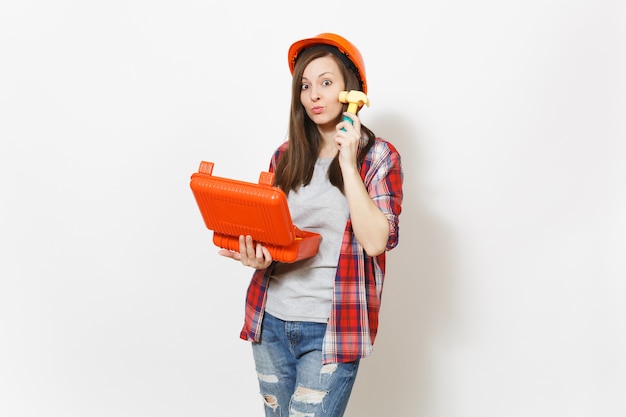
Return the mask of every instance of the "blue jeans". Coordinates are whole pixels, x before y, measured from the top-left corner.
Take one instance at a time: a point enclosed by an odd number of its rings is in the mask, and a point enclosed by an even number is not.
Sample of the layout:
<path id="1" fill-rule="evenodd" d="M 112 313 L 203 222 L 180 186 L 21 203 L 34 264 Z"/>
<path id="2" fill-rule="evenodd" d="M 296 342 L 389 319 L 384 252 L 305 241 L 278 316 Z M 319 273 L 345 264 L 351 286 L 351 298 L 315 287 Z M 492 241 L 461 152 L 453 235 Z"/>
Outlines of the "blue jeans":
<path id="1" fill-rule="evenodd" d="M 284 321 L 265 313 L 262 327 L 261 342 L 251 344 L 261 393 L 264 400 L 266 417 L 304 416 L 309 417 L 340 417 L 344 414 L 358 371 L 359 361 L 322 365 L 322 342 L 326 329 L 326 323 L 300 322 Z"/>

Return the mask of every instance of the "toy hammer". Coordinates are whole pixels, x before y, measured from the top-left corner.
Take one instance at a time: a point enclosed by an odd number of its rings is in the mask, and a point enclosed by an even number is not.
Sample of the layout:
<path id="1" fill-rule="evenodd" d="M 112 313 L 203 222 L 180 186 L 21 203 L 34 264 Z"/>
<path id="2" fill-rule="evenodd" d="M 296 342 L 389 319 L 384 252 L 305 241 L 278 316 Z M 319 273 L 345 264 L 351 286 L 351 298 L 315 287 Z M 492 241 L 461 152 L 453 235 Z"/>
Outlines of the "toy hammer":
<path id="1" fill-rule="evenodd" d="M 348 103 L 347 111 L 353 114 L 357 113 L 358 108 L 365 104 L 365 105 L 369 106 L 370 104 L 369 100 L 365 94 L 361 91 L 355 90 L 348 91 L 341 91 L 339 94 L 338 100 L 343 103 Z M 349 120 L 352 124 L 352 120 L 344 115 L 343 120 Z"/>

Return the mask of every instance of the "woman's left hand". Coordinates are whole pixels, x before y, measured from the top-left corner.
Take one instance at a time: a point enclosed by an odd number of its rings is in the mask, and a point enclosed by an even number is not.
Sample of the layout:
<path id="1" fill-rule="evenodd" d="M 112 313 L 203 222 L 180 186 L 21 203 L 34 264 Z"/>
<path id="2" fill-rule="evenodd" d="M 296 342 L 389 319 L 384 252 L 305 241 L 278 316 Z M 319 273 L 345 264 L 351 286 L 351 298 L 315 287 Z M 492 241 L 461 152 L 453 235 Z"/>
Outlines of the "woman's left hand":
<path id="1" fill-rule="evenodd" d="M 339 162 L 344 182 L 344 194 L 347 199 L 352 227 L 356 238 L 368 255 L 373 256 L 379 255 L 385 251 L 390 231 L 389 223 L 383 212 L 376 206 L 368 192 L 360 175 L 357 163 L 357 155 L 361 138 L 361 125 L 359 117 L 347 112 L 343 114 L 352 120 L 353 124 L 346 119 L 336 125 L 335 142 L 339 151 Z"/>
<path id="2" fill-rule="evenodd" d="M 361 136 L 361 127 L 360 120 L 357 115 L 348 112 L 344 112 L 343 115 L 349 118 L 353 121 L 343 120 L 337 124 L 336 128 L 335 143 L 339 151 L 339 162 L 342 169 L 350 167 L 356 168 L 356 162 L 358 149 Z"/>

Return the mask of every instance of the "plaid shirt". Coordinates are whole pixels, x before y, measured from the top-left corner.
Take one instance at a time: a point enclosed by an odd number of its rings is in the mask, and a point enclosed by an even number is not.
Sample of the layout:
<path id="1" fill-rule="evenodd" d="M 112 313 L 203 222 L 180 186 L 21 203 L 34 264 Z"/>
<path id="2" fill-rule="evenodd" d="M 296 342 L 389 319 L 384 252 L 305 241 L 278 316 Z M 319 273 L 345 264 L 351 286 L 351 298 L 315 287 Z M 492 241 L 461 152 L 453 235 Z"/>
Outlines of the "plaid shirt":
<path id="1" fill-rule="evenodd" d="M 349 362 L 371 354 L 378 327 L 378 317 L 380 308 L 385 272 L 385 253 L 372 257 L 367 255 L 354 236 L 349 218 L 343 236 L 335 280 L 334 293 L 330 316 L 322 347 L 324 363 Z M 390 232 L 385 250 L 392 250 L 398 243 L 399 219 L 403 194 L 402 188 L 403 178 L 400 155 L 392 144 L 378 137 L 361 165 L 360 173 L 369 194 L 374 202 L 389 220 Z M 245 340 L 256 342 L 260 341 L 266 294 L 272 270 L 272 266 L 263 270 L 255 270 L 247 291 L 244 325 L 239 336 Z M 288 144 L 285 141 L 273 155 L 270 165 L 270 172 L 274 172 L 278 159 Z"/>

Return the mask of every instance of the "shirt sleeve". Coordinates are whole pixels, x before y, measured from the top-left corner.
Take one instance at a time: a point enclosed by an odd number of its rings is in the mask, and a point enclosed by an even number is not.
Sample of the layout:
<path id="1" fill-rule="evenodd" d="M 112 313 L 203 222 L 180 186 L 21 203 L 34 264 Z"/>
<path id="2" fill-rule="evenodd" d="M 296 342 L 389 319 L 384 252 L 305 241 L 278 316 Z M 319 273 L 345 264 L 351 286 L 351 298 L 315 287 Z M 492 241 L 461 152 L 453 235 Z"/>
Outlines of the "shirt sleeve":
<path id="1" fill-rule="evenodd" d="M 384 213 L 389 223 L 390 228 L 390 232 L 386 247 L 387 251 L 397 246 L 399 239 L 399 216 L 402 210 L 403 190 L 403 172 L 401 162 L 401 156 L 395 147 L 391 143 L 377 138 L 377 141 L 368 153 L 364 162 L 366 169 L 364 180 L 367 190 L 370 196 L 379 209 Z"/>

